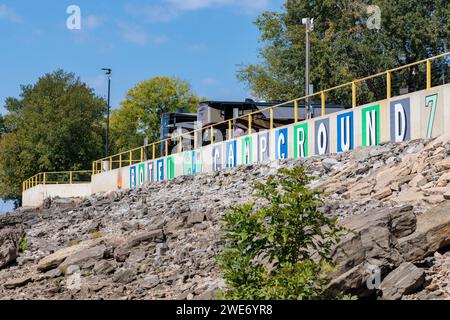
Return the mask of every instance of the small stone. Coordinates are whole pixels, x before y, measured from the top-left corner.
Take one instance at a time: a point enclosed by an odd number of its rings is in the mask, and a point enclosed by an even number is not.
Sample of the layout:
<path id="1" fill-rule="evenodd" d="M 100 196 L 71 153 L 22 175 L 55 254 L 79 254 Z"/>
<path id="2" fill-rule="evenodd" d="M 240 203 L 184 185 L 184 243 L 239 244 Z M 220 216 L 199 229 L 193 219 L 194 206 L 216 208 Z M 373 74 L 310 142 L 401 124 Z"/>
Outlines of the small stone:
<path id="1" fill-rule="evenodd" d="M 68 266 L 65 272 L 65 275 L 68 276 L 69 276 L 76 273 L 80 273 L 80 267 L 77 265 L 72 265 Z"/>
<path id="2" fill-rule="evenodd" d="M 190 226 L 194 225 L 195 224 L 202 223 L 205 219 L 205 214 L 202 212 L 192 212 L 194 213 L 190 213 L 187 220 L 187 225 Z"/>
<path id="3" fill-rule="evenodd" d="M 140 282 L 141 286 L 146 289 L 151 289 L 157 286 L 160 282 L 159 276 L 157 275 L 149 274 L 141 281 Z"/>
<path id="4" fill-rule="evenodd" d="M 116 271 L 113 278 L 113 282 L 124 284 L 127 284 L 131 282 L 136 278 L 135 274 L 132 270 L 123 268 Z"/>
<path id="5" fill-rule="evenodd" d="M 26 276 L 26 277 L 15 279 L 9 281 L 4 284 L 4 287 L 7 289 L 14 289 L 20 287 L 22 287 L 29 283 L 31 281 L 31 277 L 30 276 Z"/>

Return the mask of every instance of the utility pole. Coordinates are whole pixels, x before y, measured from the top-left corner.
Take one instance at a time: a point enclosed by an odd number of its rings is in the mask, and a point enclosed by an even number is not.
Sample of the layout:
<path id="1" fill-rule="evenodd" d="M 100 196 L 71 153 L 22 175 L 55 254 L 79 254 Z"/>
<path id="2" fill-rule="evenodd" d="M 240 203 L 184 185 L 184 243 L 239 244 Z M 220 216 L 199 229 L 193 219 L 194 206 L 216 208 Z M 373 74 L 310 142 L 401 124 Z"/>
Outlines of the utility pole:
<path id="1" fill-rule="evenodd" d="M 110 96 L 111 80 L 112 70 L 109 68 L 102 68 L 103 72 L 104 70 L 106 75 L 108 79 L 108 87 L 107 116 L 106 130 L 105 153 L 105 157 L 109 157 L 109 137 L 110 117 Z"/>
<path id="2" fill-rule="evenodd" d="M 310 32 L 312 32 L 314 28 L 314 19 L 308 18 L 303 18 L 301 23 L 305 25 L 306 33 L 306 55 L 305 78 L 305 96 L 309 96 L 310 94 Z M 312 118 L 311 106 L 310 105 L 309 97 L 305 98 L 306 119 L 308 119 Z"/>

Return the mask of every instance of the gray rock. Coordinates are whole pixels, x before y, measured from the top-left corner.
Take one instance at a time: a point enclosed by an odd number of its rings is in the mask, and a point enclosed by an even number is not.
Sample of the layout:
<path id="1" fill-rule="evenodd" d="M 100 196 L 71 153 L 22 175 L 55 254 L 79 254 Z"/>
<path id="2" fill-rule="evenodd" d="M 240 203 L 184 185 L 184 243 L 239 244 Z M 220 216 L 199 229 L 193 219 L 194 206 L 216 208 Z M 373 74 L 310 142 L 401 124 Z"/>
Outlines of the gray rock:
<path id="1" fill-rule="evenodd" d="M 162 242 L 164 239 L 164 235 L 163 230 L 159 229 L 160 230 L 155 230 L 143 232 L 133 236 L 128 240 L 128 246 L 130 247 L 134 247 L 138 245 L 143 242 Z"/>
<path id="2" fill-rule="evenodd" d="M 122 269 L 118 269 L 114 274 L 113 278 L 113 282 L 117 283 L 126 284 L 127 284 L 135 280 L 136 279 L 136 275 L 135 272 L 130 269 L 120 268 Z"/>
<path id="3" fill-rule="evenodd" d="M 32 280 L 30 276 L 26 276 L 26 277 L 10 280 L 4 284 L 4 287 L 7 289 L 14 289 L 16 288 L 25 286 L 27 284 Z"/>
<path id="4" fill-rule="evenodd" d="M 82 250 L 73 254 L 66 258 L 62 264 L 61 263 L 61 267 L 65 268 L 72 265 L 79 265 L 83 263 L 87 262 L 90 260 L 99 260 L 103 259 L 106 248 L 106 246 L 104 245 L 101 245 Z"/>
<path id="5" fill-rule="evenodd" d="M 334 166 L 338 164 L 339 162 L 334 158 L 327 158 L 322 161 L 322 165 L 327 172 L 330 172 Z"/>
<path id="6" fill-rule="evenodd" d="M 140 281 L 140 285 L 144 288 L 147 289 L 151 289 L 157 286 L 160 282 L 159 276 L 154 274 L 148 274 L 144 279 Z"/>
<path id="7" fill-rule="evenodd" d="M 114 272 L 116 268 L 116 266 L 115 262 L 104 260 L 102 260 L 98 262 L 94 265 L 93 272 L 97 274 L 101 274 L 106 275 Z"/>
<path id="8" fill-rule="evenodd" d="M 383 293 L 383 298 L 389 300 L 397 300 L 401 299 L 403 295 L 411 294 L 421 287 L 423 285 L 425 278 L 425 273 L 423 269 L 418 268 L 413 264 L 409 262 L 405 262 L 387 276 L 382 282 L 380 287 Z"/>
<path id="9" fill-rule="evenodd" d="M 187 221 L 187 226 L 189 227 L 195 225 L 193 224 L 202 223 L 205 219 L 205 214 L 202 212 L 193 212 L 189 214 Z"/>

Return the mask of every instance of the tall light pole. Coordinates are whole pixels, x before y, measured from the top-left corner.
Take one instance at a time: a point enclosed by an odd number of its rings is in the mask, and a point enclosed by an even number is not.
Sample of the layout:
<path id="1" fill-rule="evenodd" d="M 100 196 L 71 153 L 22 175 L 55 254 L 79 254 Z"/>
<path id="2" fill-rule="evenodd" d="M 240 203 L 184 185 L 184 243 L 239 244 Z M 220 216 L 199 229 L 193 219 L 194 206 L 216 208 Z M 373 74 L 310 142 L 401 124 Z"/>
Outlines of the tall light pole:
<path id="1" fill-rule="evenodd" d="M 112 69 L 108 68 L 102 68 L 103 72 L 104 70 L 106 75 L 108 79 L 108 90 L 107 115 L 106 132 L 105 151 L 105 157 L 109 157 L 109 135 L 110 115 L 110 95 L 111 81 Z"/>
<path id="2" fill-rule="evenodd" d="M 310 32 L 312 32 L 314 28 L 314 19 L 308 18 L 303 18 L 302 20 L 302 24 L 305 25 L 306 33 L 306 56 L 305 79 L 305 96 L 308 96 L 309 96 L 310 93 Z M 308 119 L 312 118 L 312 114 L 309 99 L 309 97 L 307 97 L 305 100 L 306 115 L 305 115 L 307 119 Z"/>

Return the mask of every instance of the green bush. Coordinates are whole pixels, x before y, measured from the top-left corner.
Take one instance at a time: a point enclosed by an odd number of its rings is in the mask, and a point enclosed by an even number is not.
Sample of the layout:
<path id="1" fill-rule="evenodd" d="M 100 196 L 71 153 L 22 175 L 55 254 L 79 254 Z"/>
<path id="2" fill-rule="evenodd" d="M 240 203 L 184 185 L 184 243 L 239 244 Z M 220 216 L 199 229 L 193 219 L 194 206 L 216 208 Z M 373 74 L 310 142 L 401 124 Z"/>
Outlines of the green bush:
<path id="1" fill-rule="evenodd" d="M 256 210 L 254 203 L 235 206 L 224 214 L 224 248 L 218 259 L 227 287 L 225 291 L 219 293 L 219 298 L 252 300 L 257 299 L 269 300 L 282 299 L 300 299 L 304 300 L 330 298 L 330 293 L 326 289 L 329 273 L 334 270 L 330 258 L 332 247 L 338 242 L 343 229 L 336 225 L 336 219 L 328 216 L 317 209 L 322 203 L 320 192 L 307 188 L 310 179 L 301 166 L 290 170 L 281 170 L 276 176 L 272 176 L 264 183 L 257 183 L 255 197 L 262 207 Z"/>
<path id="2" fill-rule="evenodd" d="M 20 242 L 19 247 L 19 252 L 20 252 L 24 253 L 26 250 L 28 246 L 28 242 L 26 237 L 23 237 Z"/>

